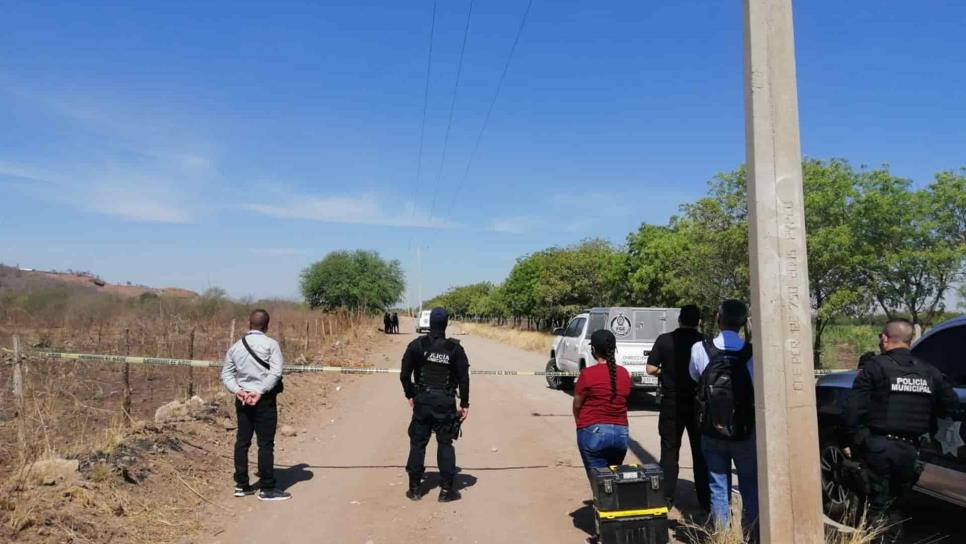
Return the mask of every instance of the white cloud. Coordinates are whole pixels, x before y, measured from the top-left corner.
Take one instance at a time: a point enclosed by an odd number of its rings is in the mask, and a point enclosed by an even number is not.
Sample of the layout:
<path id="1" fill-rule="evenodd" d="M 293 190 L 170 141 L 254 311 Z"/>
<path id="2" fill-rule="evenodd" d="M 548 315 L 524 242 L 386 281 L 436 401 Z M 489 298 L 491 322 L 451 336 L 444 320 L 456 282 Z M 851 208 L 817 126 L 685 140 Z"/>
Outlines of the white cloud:
<path id="1" fill-rule="evenodd" d="M 190 223 L 194 216 L 191 196 L 166 183 L 169 174 L 159 172 L 154 176 L 145 176 L 138 168 L 110 165 L 98 168 L 88 165 L 80 165 L 68 167 L 61 171 L 21 164 L 0 162 L 0 179 L 6 178 L 24 183 L 24 189 L 36 197 L 69 205 L 89 211 L 133 221 L 168 223 Z"/>
<path id="2" fill-rule="evenodd" d="M 269 204 L 244 204 L 243 207 L 254 212 L 278 218 L 310 220 L 335 223 L 403 227 L 438 228 L 450 228 L 451 224 L 439 218 L 430 218 L 428 214 L 416 208 L 410 203 L 395 205 L 386 197 L 382 197 L 374 193 L 366 193 L 359 195 L 286 195 L 278 197 L 278 202 Z"/>
<path id="3" fill-rule="evenodd" d="M 534 216 L 512 216 L 514 217 L 497 218 L 491 224 L 489 230 L 499 233 L 518 234 L 528 233 L 541 227 L 545 224 L 541 219 Z"/>
<path id="4" fill-rule="evenodd" d="M 595 192 L 593 193 L 562 193 L 554 194 L 549 200 L 550 209 L 559 211 L 576 210 L 585 215 L 610 217 L 629 214 L 633 209 L 631 202 L 626 196 L 615 193 Z"/>
<path id="5" fill-rule="evenodd" d="M 207 153 L 210 146 L 193 134 L 197 130 L 198 119 L 181 116 L 175 111 L 161 111 L 146 104 L 117 95 L 113 89 L 105 91 L 75 89 L 68 95 L 58 95 L 45 90 L 29 89 L 0 78 L 0 91 L 22 103 L 40 126 L 52 117 L 56 119 L 58 137 L 44 142 L 43 151 L 22 152 L 16 155 L 16 162 L 4 162 L 4 156 L 0 154 L 0 179 L 38 199 L 66 204 L 79 209 L 132 221 L 163 223 L 189 223 L 199 216 L 203 202 L 213 200 L 202 198 L 202 191 L 217 175 L 214 161 Z"/>
<path id="6" fill-rule="evenodd" d="M 621 194 L 603 192 L 585 193 L 560 193 L 552 195 L 539 206 L 540 212 L 499 218 L 491 222 L 488 229 L 494 232 L 512 234 L 524 234 L 540 229 L 552 229 L 574 234 L 586 234 L 591 232 L 603 222 L 615 218 L 623 218 L 636 213 L 634 201 Z"/>
<path id="7" fill-rule="evenodd" d="M 149 194 L 157 189 L 150 186 L 151 182 L 143 179 L 143 183 L 128 184 L 115 182 L 100 182 L 93 187 L 83 204 L 93 211 L 134 221 L 185 224 L 193 221 L 193 215 L 189 209 L 180 202 L 176 195 Z"/>

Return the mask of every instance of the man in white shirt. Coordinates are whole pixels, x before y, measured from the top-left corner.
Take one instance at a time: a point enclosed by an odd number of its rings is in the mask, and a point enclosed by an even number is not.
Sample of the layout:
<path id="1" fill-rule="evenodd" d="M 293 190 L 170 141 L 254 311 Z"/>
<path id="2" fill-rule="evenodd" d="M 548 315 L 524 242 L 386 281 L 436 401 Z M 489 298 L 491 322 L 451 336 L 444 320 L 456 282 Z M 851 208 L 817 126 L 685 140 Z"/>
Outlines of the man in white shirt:
<path id="1" fill-rule="evenodd" d="M 719 419 L 733 423 L 727 427 L 714 428 L 720 423 L 708 423 L 722 414 L 713 414 L 711 403 L 707 403 L 702 418 L 707 421 L 698 421 L 702 431 L 701 446 L 709 472 L 712 517 L 719 528 L 729 524 L 732 471 L 732 461 L 736 469 L 743 508 L 742 522 L 747 530 L 754 526 L 758 516 L 757 462 L 754 421 L 753 361 L 751 355 L 751 346 L 738 334 L 749 318 L 746 304 L 736 300 L 726 300 L 721 304 L 717 316 L 720 334 L 711 341 L 698 342 L 692 346 L 689 373 L 698 384 L 698 399 L 707 398 L 705 390 L 709 376 L 702 380 L 702 376 L 710 370 L 712 375 L 722 371 L 729 374 L 728 384 L 733 394 L 730 411 Z"/>
<path id="2" fill-rule="evenodd" d="M 274 474 L 274 441 L 277 425 L 277 395 L 283 391 L 282 372 L 284 361 L 278 342 L 266 335 L 270 319 L 268 312 L 258 308 L 250 314 L 250 330 L 228 350 L 221 375 L 224 386 L 236 396 L 235 406 L 238 422 L 234 455 L 235 472 L 234 477 L 235 483 L 234 496 L 241 497 L 255 494 L 255 488 L 250 484 L 248 472 L 248 454 L 253 435 L 257 436 L 258 452 L 259 500 L 268 501 L 285 500 L 291 498 L 290 494 L 277 489 Z"/>

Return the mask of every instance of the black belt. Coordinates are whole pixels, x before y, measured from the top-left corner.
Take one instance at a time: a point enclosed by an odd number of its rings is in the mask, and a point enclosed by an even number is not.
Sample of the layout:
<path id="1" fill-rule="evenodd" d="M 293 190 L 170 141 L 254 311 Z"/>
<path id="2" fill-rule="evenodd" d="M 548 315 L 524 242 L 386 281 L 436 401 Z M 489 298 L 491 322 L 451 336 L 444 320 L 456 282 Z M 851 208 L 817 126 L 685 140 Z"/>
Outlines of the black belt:
<path id="1" fill-rule="evenodd" d="M 456 392 L 455 389 L 449 388 L 442 388 L 432 387 L 417 385 L 417 392 L 420 393 L 428 392 L 444 394 L 450 396 L 455 396 Z"/>
<path id="2" fill-rule="evenodd" d="M 919 444 L 919 440 L 918 436 L 914 438 L 908 436 L 900 435 L 889 433 L 874 433 L 876 436 L 880 436 L 890 440 L 897 441 L 912 445 L 918 448 Z"/>

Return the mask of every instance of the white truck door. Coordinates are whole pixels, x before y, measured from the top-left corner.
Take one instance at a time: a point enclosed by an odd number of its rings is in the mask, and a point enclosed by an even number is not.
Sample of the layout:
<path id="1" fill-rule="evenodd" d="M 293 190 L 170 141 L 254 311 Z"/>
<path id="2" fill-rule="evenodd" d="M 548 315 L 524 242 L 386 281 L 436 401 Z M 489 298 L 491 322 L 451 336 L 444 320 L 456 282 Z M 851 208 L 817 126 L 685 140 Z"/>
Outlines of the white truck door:
<path id="1" fill-rule="evenodd" d="M 585 329 L 586 318 L 581 316 L 574 319 L 568 327 L 567 334 L 567 363 L 570 369 L 575 369 L 579 368 L 580 351 Z"/>

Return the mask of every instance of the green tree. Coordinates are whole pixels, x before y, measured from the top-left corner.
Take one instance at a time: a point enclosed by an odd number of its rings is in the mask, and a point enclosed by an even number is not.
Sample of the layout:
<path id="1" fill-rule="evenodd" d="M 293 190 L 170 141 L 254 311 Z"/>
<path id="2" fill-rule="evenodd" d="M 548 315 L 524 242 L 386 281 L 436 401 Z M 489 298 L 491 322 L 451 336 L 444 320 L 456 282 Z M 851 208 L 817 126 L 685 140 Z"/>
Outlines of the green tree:
<path id="1" fill-rule="evenodd" d="M 507 318 L 511 315 L 505 299 L 505 293 L 501 286 L 497 286 L 490 290 L 486 295 L 479 298 L 472 303 L 470 309 L 471 314 L 484 318 L 491 319 L 495 319 L 499 324 L 503 324 Z"/>
<path id="2" fill-rule="evenodd" d="M 668 306 L 692 303 L 713 309 L 722 299 L 732 297 L 748 300 L 750 284 L 745 168 L 730 172 L 720 174 L 710 181 L 708 196 L 681 207 L 681 216 L 672 218 L 667 226 L 643 225 L 628 237 L 627 280 L 632 304 Z M 869 239 L 872 244 L 856 244 L 857 228 L 856 202 L 859 197 L 861 176 L 843 159 L 834 159 L 827 161 L 809 159 L 803 162 L 805 204 L 811 303 L 815 318 L 814 350 L 819 363 L 822 346 L 822 335 L 829 323 L 840 316 L 855 316 L 866 312 L 871 306 L 869 293 L 859 272 L 860 267 L 871 260 L 881 250 L 875 237 Z"/>
<path id="3" fill-rule="evenodd" d="M 425 303 L 424 306 L 429 307 L 442 306 L 453 316 L 458 319 L 462 318 L 468 315 L 479 315 L 479 313 L 473 311 L 474 305 L 478 305 L 478 301 L 484 299 L 494 288 L 491 282 L 483 282 L 464 286 L 454 287 Z"/>
<path id="4" fill-rule="evenodd" d="M 563 248 L 550 248 L 519 259 L 501 288 L 501 297 L 510 313 L 519 324 L 524 319 L 538 327 L 547 327 L 563 322 L 575 313 L 589 306 L 609 304 L 615 295 L 622 254 L 604 240 L 587 240 L 576 245 Z"/>
<path id="5" fill-rule="evenodd" d="M 335 251 L 302 271 L 300 278 L 301 292 L 307 304 L 312 308 L 321 308 L 327 310 L 343 308 L 371 312 L 384 310 L 398 302 L 405 288 L 404 276 L 399 262 L 395 260 L 389 261 L 383 260 L 376 251 L 355 250 L 357 251 Z"/>
<path id="6" fill-rule="evenodd" d="M 953 244 L 966 245 L 966 168 L 961 168 L 958 172 L 954 171 L 941 172 L 935 175 L 935 181 L 928 187 L 933 195 L 935 208 L 934 212 L 937 223 L 944 236 Z"/>
<path id="7" fill-rule="evenodd" d="M 676 306 L 686 302 L 713 309 L 724 298 L 748 299 L 749 281 L 747 214 L 745 191 L 744 167 L 732 172 L 718 174 L 709 184 L 709 196 L 681 207 L 681 216 L 673 217 L 667 226 L 643 225 L 628 237 L 628 267 L 625 271 L 630 291 L 629 303 L 636 305 Z"/>
<path id="8" fill-rule="evenodd" d="M 944 298 L 950 287 L 962 273 L 964 250 L 961 233 L 955 226 L 955 219 L 965 213 L 950 198 L 956 196 L 947 194 L 951 182 L 941 175 L 935 184 L 926 189 L 912 191 L 910 180 L 893 176 L 885 167 L 865 173 L 862 177 L 860 191 L 854 207 L 857 225 L 854 245 L 861 260 L 860 272 L 866 288 L 882 311 L 891 318 L 903 312 L 915 323 L 929 326 L 944 310 Z"/>
<path id="9" fill-rule="evenodd" d="M 623 261 L 626 279 L 623 283 L 627 288 L 621 297 L 623 303 L 631 305 L 666 307 L 680 306 L 686 302 L 690 288 L 690 275 L 678 272 L 684 269 L 688 244 L 682 230 L 675 227 L 680 220 L 673 218 L 669 226 L 644 224 L 636 231 L 628 236 L 626 257 Z"/>
<path id="10" fill-rule="evenodd" d="M 518 260 L 510 272 L 502 287 L 503 298 L 510 316 L 514 319 L 516 325 L 519 325 L 522 319 L 532 316 L 537 307 L 537 303 L 535 295 L 536 287 L 539 280 L 539 264 L 534 254 L 516 259 Z"/>
<path id="11" fill-rule="evenodd" d="M 853 207 L 859 192 L 859 174 L 843 159 L 820 160 L 806 159 L 803 163 L 806 232 L 807 236 L 809 282 L 812 306 L 814 316 L 813 345 L 816 366 L 821 366 L 823 344 L 822 339 L 828 325 L 840 316 L 855 316 L 867 313 L 871 305 L 868 292 L 863 289 L 858 269 L 861 264 L 860 247 L 854 244 L 856 218 Z"/>
<path id="12" fill-rule="evenodd" d="M 228 305 L 229 299 L 227 292 L 223 289 L 219 287 L 212 286 L 205 290 L 201 295 L 199 302 L 199 312 L 202 317 L 207 318 L 212 318 L 219 310 Z"/>

